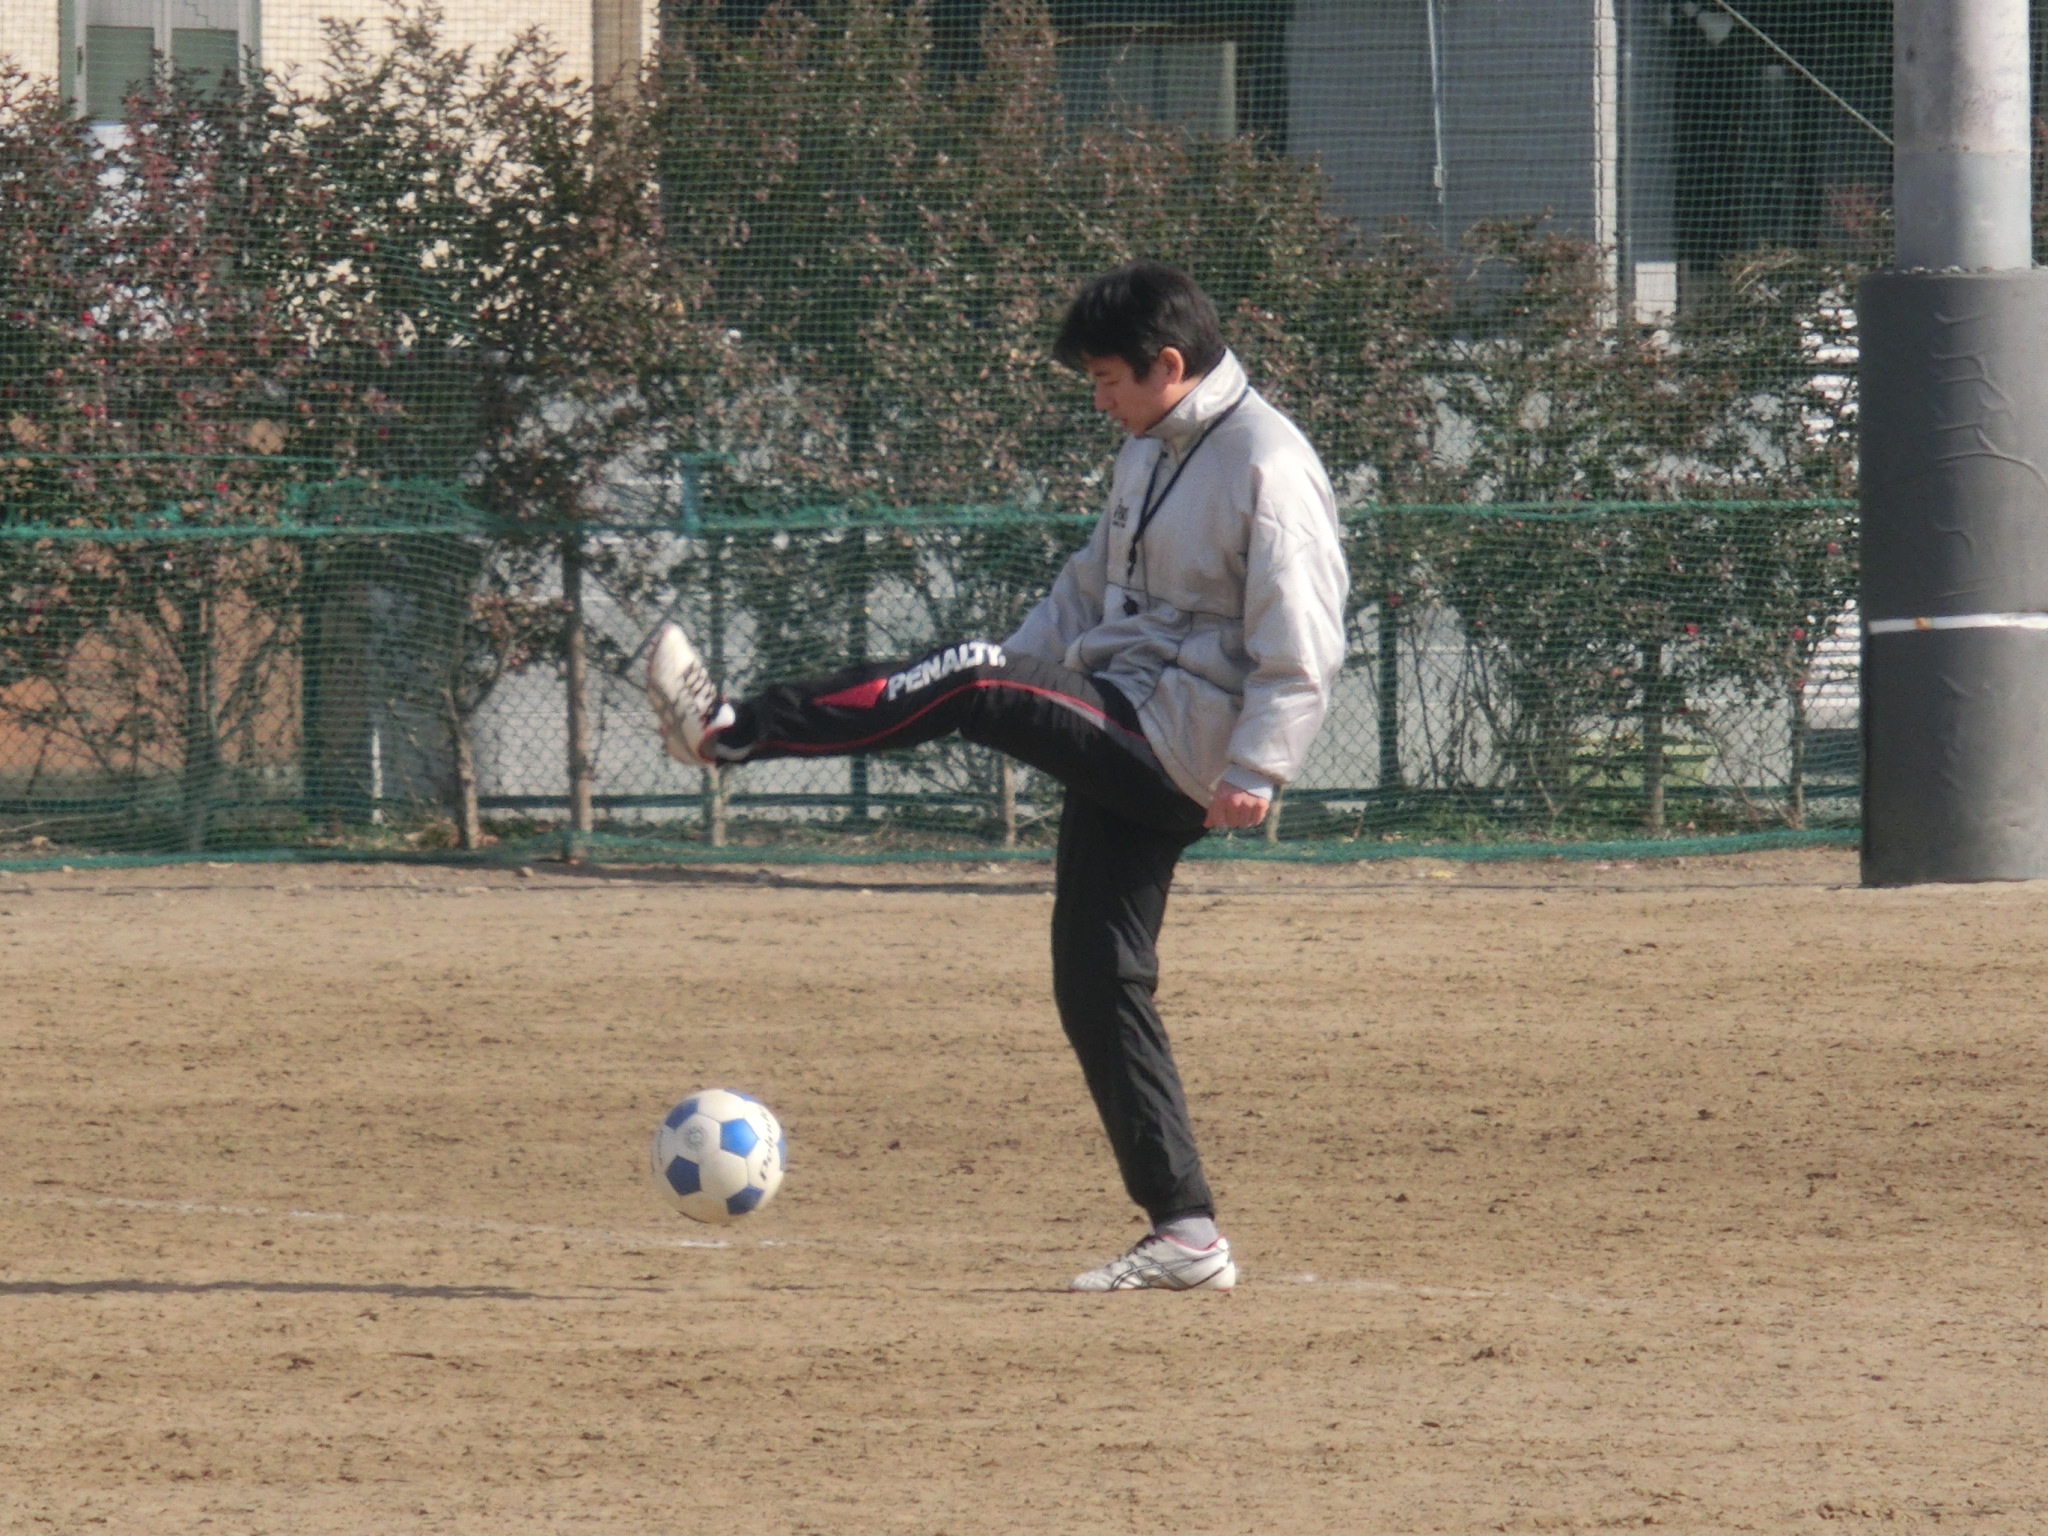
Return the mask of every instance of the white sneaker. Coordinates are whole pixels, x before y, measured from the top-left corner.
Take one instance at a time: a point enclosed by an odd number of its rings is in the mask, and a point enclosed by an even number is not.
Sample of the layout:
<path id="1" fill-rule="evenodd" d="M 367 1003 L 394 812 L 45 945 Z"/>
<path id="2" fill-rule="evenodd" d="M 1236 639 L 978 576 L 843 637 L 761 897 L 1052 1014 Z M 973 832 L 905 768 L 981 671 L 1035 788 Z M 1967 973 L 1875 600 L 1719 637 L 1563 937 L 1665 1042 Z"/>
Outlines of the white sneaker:
<path id="1" fill-rule="evenodd" d="M 692 766 L 710 767 L 714 761 L 702 750 L 706 735 L 732 724 L 735 716 L 731 705 L 723 699 L 697 652 L 677 625 L 664 623 L 649 651 L 646 669 L 646 690 L 659 724 L 665 748 L 674 759 Z"/>
<path id="2" fill-rule="evenodd" d="M 1194 1249 L 1162 1234 L 1149 1234 L 1125 1254 L 1074 1278 L 1069 1287 L 1072 1292 L 1102 1292 L 1152 1288 L 1175 1290 L 1231 1290 L 1238 1276 L 1227 1239 L 1220 1238 L 1208 1248 Z"/>

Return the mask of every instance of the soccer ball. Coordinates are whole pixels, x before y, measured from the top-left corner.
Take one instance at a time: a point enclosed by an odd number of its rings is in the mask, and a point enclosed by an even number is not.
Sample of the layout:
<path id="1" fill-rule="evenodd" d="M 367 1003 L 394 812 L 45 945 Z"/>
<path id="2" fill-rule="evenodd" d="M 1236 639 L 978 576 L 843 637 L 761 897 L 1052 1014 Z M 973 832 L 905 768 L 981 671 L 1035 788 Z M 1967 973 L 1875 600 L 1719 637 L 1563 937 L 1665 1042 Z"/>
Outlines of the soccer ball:
<path id="1" fill-rule="evenodd" d="M 721 1224 L 732 1223 L 770 1203 L 784 1174 L 785 1137 L 777 1119 L 762 1103 L 746 1095 L 714 1087 L 687 1098 L 668 1112 L 654 1137 L 651 1164 L 655 1182 L 681 1213 L 698 1221 Z"/>

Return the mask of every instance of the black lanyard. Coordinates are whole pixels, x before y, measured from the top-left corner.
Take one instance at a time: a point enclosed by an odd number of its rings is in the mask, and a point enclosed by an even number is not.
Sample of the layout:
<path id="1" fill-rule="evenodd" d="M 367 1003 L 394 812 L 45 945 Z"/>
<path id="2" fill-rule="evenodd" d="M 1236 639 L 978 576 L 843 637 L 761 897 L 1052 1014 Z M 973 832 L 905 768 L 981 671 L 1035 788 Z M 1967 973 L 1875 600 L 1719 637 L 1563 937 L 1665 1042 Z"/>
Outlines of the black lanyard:
<path id="1" fill-rule="evenodd" d="M 1189 463 L 1209 436 L 1230 418 L 1251 392 L 1249 386 L 1204 429 L 1182 459 L 1155 500 L 1153 491 L 1159 469 L 1167 456 L 1164 444 L 1152 467 L 1140 513 L 1127 550 L 1126 576 L 1123 585 L 1128 589 L 1134 576 L 1140 541 Z M 1136 615 L 1139 605 L 1126 593 L 1125 610 L 1127 616 Z"/>

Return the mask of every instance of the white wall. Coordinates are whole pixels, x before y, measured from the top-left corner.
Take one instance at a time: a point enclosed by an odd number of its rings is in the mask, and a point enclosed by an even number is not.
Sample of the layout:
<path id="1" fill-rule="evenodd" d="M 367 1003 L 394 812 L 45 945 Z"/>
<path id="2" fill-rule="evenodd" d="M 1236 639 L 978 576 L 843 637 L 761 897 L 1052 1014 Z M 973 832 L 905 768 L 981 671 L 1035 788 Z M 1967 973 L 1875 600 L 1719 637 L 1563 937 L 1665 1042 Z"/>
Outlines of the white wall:
<path id="1" fill-rule="evenodd" d="M 36 76 L 55 77 L 59 67 L 60 26 L 57 0 L 0 0 L 0 52 Z"/>
<path id="2" fill-rule="evenodd" d="M 564 71 L 584 80 L 590 79 L 593 0 L 516 0 L 509 4 L 480 0 L 445 0 L 446 34 L 450 42 L 476 47 L 480 57 L 495 52 L 527 27 L 540 27 L 565 54 Z M 384 35 L 380 20 L 389 12 L 384 0 L 260 0 L 262 57 L 267 68 L 288 72 L 316 64 L 322 53 L 322 19 L 370 20 L 373 36 Z M 60 66 L 60 21 L 58 0 L 0 0 L 0 51 L 38 76 L 56 76 Z M 651 47 L 658 34 L 658 12 L 653 0 L 641 0 L 643 46 Z"/>
<path id="3" fill-rule="evenodd" d="M 540 28 L 564 55 L 563 72 L 588 81 L 592 71 L 592 0 L 517 0 L 511 4 L 493 4 L 483 0 L 445 0 L 445 36 L 452 45 L 473 47 L 481 60 L 503 47 L 526 28 Z M 322 54 L 322 20 L 367 21 L 372 38 L 385 36 L 382 20 L 389 11 L 383 0 L 262 0 L 262 42 L 265 67 L 287 73 L 317 65 Z M 650 0 L 642 5 L 642 46 L 651 47 L 658 34 L 657 8 Z"/>

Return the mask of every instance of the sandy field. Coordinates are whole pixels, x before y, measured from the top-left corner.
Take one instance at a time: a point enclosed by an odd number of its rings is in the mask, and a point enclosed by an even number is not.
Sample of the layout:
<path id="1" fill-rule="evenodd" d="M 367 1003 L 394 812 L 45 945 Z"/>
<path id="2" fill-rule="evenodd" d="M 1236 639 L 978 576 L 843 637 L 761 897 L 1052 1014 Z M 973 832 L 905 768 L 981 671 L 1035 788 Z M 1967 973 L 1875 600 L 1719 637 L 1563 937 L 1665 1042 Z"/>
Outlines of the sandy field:
<path id="1" fill-rule="evenodd" d="M 661 871 L 242 865 L 0 877 L 0 1530 L 69 1533 L 968 1533 L 2048 1530 L 2048 1072 L 2042 1050 L 2048 886 L 1857 890 L 1850 854 L 1823 851 L 1636 865 L 1188 866 L 1168 924 L 1162 996 L 1244 1279 L 1234 1295 L 1065 1295 L 1065 1280 L 1138 1234 L 1048 1001 L 1045 865 Z M 646 1139 L 669 1102 L 711 1083 L 756 1091 L 785 1117 L 795 1159 L 778 1203 L 740 1230 L 691 1227 L 643 1182 Z"/>

